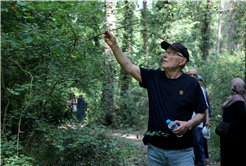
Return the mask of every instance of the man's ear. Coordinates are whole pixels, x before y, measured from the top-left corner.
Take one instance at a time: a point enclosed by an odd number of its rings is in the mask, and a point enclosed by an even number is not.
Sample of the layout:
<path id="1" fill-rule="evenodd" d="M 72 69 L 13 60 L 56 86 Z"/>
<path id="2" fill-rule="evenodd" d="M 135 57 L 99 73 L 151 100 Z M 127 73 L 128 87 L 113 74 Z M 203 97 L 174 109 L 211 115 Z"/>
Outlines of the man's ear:
<path id="1" fill-rule="evenodd" d="M 180 64 L 181 66 L 186 64 L 187 60 L 187 58 L 183 58 L 180 60 Z"/>

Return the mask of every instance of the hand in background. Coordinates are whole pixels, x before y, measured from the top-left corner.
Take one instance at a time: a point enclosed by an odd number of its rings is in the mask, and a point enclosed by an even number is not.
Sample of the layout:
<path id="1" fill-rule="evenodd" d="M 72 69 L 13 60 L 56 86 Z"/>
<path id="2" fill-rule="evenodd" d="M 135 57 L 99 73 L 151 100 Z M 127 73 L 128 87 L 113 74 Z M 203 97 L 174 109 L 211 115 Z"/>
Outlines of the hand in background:
<path id="1" fill-rule="evenodd" d="M 210 127 L 212 125 L 212 121 L 206 121 L 206 127 Z"/>

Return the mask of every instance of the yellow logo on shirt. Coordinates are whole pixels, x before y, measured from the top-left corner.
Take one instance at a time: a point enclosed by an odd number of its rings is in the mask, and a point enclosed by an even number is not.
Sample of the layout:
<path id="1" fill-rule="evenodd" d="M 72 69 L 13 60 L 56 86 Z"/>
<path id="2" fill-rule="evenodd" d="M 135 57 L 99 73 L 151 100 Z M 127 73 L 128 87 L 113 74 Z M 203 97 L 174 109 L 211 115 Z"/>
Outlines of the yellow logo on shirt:
<path id="1" fill-rule="evenodd" d="M 180 95 L 183 95 L 184 93 L 181 89 L 179 92 Z"/>

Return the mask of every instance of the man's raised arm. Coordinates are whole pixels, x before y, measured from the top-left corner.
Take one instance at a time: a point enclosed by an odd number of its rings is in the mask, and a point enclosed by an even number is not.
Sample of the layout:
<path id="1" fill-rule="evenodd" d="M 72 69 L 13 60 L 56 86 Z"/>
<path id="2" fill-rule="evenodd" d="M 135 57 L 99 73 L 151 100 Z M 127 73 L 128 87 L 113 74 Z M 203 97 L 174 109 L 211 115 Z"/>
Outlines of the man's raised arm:
<path id="1" fill-rule="evenodd" d="M 140 72 L 140 68 L 137 66 L 136 66 L 133 64 L 132 63 L 122 51 L 118 44 L 114 35 L 108 31 L 105 31 L 104 33 L 104 37 L 105 41 L 111 49 L 112 50 L 115 57 L 118 62 L 124 70 L 125 71 L 137 80 L 137 81 L 142 82 L 141 74 Z"/>

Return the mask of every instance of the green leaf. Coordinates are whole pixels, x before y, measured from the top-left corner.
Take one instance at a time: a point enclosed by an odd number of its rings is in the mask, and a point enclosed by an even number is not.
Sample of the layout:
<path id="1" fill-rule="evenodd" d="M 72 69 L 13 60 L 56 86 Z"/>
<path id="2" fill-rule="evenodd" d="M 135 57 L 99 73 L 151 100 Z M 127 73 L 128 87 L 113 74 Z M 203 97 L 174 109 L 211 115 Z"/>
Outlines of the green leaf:
<path id="1" fill-rule="evenodd" d="M 26 35 L 28 36 L 26 37 L 22 40 L 26 43 L 30 43 L 34 40 L 33 39 L 30 35 Z"/>
<path id="2" fill-rule="evenodd" d="M 21 6 L 26 6 L 28 3 L 29 2 L 21 1 L 17 1 L 17 4 Z"/>
<path id="3" fill-rule="evenodd" d="M 9 92 L 15 95 L 19 95 L 19 92 L 14 91 L 13 89 L 7 88 Z"/>
<path id="4" fill-rule="evenodd" d="M 64 48 L 60 47 L 60 45 L 52 45 L 51 44 L 50 49 L 53 54 L 59 54 L 63 53 L 62 49 Z"/>
<path id="5" fill-rule="evenodd" d="M 1 12 L 8 12 L 8 9 L 1 9 Z"/>

